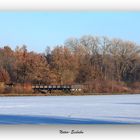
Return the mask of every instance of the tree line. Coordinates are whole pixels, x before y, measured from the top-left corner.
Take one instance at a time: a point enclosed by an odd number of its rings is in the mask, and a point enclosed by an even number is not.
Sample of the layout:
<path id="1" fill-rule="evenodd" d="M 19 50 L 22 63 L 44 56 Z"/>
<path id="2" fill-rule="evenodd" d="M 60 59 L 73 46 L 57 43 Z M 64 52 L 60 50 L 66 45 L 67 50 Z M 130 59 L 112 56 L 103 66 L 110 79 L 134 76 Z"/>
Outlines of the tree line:
<path id="1" fill-rule="evenodd" d="M 99 37 L 87 35 L 80 38 L 70 38 L 65 41 L 63 45 L 57 45 L 53 47 L 49 46 L 45 48 L 47 49 L 42 53 L 38 53 L 33 51 L 28 51 L 26 45 L 21 46 L 23 47 L 18 47 L 14 50 L 11 49 L 10 46 L 5 46 L 2 48 L 0 48 L 0 82 L 9 83 L 21 83 L 44 84 L 54 84 L 58 85 L 63 84 L 88 84 L 92 87 L 88 89 L 92 90 L 92 91 L 96 89 L 96 92 L 104 89 L 104 93 L 109 87 L 111 91 L 112 90 L 119 85 L 127 87 L 139 82 L 140 80 L 140 46 L 133 42 L 120 39 L 111 39 L 107 37 Z"/>

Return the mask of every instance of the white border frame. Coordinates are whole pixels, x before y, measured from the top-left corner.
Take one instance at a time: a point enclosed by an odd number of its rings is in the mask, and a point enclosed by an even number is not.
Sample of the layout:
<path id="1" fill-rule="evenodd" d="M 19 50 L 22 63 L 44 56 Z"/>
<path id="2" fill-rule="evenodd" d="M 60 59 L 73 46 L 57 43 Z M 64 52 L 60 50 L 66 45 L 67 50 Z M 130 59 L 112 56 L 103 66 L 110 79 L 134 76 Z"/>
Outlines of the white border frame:
<path id="1" fill-rule="evenodd" d="M 37 10 L 41 11 L 48 10 L 58 11 L 69 10 L 75 11 L 84 10 L 88 11 L 92 10 L 96 10 L 101 11 L 106 10 L 117 11 L 115 10 L 128 11 L 139 11 L 140 9 L 140 1 L 138 0 L 95 0 L 97 1 L 93 0 L 2 0 L 4 1 L 0 1 L 0 10 L 14 10 L 12 11 L 20 10 L 24 11 L 25 10 L 29 10 L 29 11 L 33 10 Z"/>
<path id="2" fill-rule="evenodd" d="M 116 125 L 82 125 L 78 126 L 70 125 L 51 125 L 37 126 L 33 125 L 31 126 L 27 125 L 7 126 L 2 126 L 1 124 L 0 129 L 0 138 L 3 140 L 3 139 L 10 140 L 29 140 L 27 139 L 34 140 L 59 139 L 63 140 L 70 139 L 81 139 L 81 140 L 85 139 L 90 140 L 88 139 L 97 140 L 95 139 L 102 140 L 121 140 L 119 139 L 126 140 L 139 140 L 140 138 L 140 126 L 138 125 L 134 125 L 130 126 L 126 125 L 124 126 Z M 33 11 L 31 10 L 38 11 L 90 11 L 140 11 L 140 1 L 138 0 L 95 0 L 97 1 L 91 0 L 38 0 L 3 0 L 5 1 L 0 1 L 0 10 L 3 11 Z M 85 134 L 73 135 L 63 135 L 59 133 L 59 129 L 70 130 L 74 129 L 83 130 Z"/>

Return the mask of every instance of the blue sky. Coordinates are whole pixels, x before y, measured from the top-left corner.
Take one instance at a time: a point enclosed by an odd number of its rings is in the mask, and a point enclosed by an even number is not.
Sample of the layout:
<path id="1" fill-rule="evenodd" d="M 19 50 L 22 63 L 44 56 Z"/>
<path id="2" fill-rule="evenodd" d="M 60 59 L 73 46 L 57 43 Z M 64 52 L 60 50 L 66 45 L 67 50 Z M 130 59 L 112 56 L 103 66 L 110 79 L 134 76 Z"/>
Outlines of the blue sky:
<path id="1" fill-rule="evenodd" d="M 111 38 L 120 38 L 126 40 L 130 40 L 140 44 L 140 12 L 0 12 L 0 47 L 7 45 L 11 46 L 14 49 L 17 45 L 21 46 L 24 44 L 28 46 L 28 50 L 32 51 L 41 52 L 45 50 L 46 46 L 50 46 L 52 47 L 58 44 L 64 44 L 65 40 L 72 37 L 76 37 L 78 38 L 84 35 L 107 36 Z"/>

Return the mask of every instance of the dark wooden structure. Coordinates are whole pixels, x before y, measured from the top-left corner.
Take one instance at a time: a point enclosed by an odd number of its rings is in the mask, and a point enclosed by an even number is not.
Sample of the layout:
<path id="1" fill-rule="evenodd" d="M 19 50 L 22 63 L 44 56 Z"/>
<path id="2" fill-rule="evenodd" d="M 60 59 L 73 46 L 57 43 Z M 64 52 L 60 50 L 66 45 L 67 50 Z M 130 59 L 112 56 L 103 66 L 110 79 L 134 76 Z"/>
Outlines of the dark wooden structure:
<path id="1" fill-rule="evenodd" d="M 50 92 L 50 93 L 55 90 L 60 90 L 65 92 L 80 91 L 82 90 L 81 85 L 33 85 L 32 88 L 34 91 L 38 91 L 44 93 Z"/>

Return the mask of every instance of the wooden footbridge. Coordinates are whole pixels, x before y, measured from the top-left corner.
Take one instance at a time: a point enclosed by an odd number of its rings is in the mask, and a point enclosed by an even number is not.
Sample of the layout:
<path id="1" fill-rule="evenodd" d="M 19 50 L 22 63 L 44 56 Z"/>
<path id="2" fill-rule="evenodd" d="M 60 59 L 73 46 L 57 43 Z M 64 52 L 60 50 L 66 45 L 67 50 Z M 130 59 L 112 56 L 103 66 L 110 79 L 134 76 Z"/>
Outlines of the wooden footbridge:
<path id="1" fill-rule="evenodd" d="M 55 90 L 60 90 L 61 91 L 68 92 L 81 91 L 82 90 L 82 86 L 80 85 L 33 85 L 32 88 L 35 92 L 37 91 L 43 93 L 45 93 L 49 92 L 50 93 Z"/>

